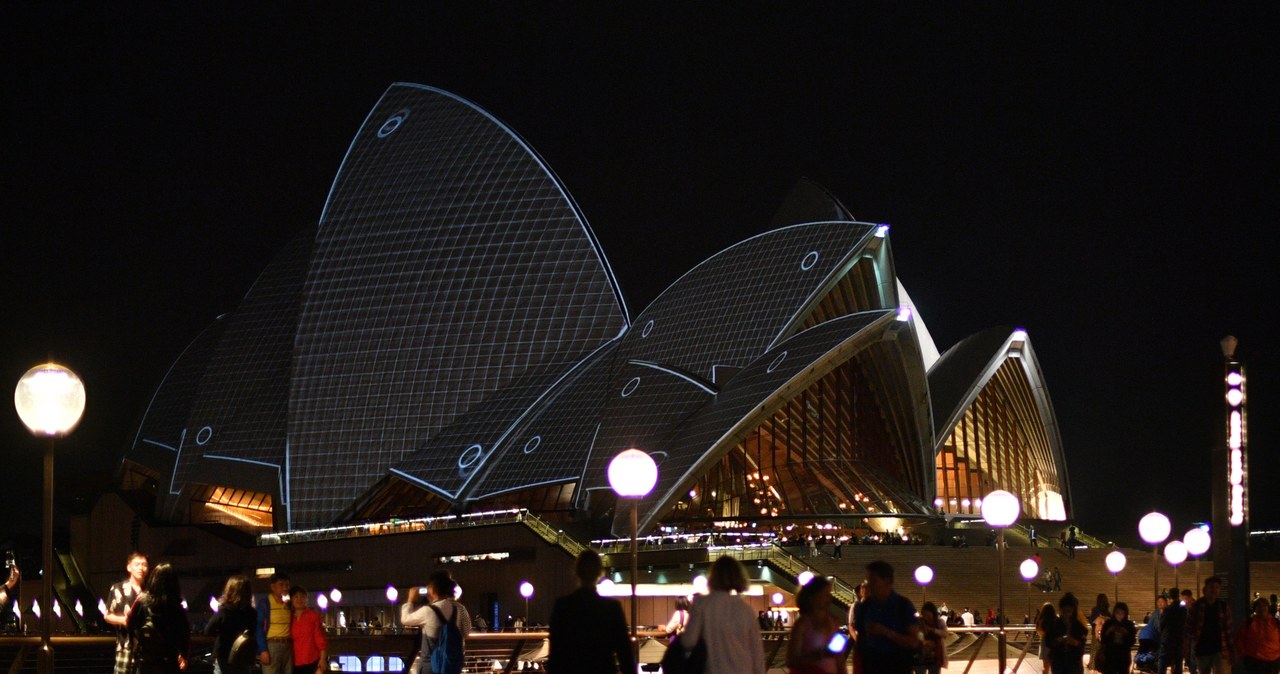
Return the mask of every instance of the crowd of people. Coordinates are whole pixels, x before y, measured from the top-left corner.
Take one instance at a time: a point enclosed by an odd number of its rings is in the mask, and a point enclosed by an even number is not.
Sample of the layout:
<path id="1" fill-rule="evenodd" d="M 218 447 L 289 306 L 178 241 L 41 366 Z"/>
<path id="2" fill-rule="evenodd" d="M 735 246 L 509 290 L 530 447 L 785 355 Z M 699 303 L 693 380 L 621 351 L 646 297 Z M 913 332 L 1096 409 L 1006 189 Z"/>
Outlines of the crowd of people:
<path id="1" fill-rule="evenodd" d="M 1046 674 L 1083 674 L 1085 666 L 1102 674 L 1126 674 L 1132 670 L 1164 674 L 1229 674 L 1233 665 L 1247 674 L 1280 674 L 1280 626 L 1275 599 L 1255 598 L 1250 616 L 1239 626 L 1234 625 L 1217 575 L 1206 578 L 1199 599 L 1189 590 L 1172 589 L 1160 597 L 1139 631 L 1125 602 L 1111 603 L 1100 593 L 1087 614 L 1070 591 L 1026 618 L 1039 636 L 1039 656 Z M 918 609 L 894 588 L 894 569 L 887 562 L 876 561 L 866 565 L 866 579 L 847 618 L 847 635 L 831 614 L 831 583 L 819 575 L 799 589 L 785 657 L 789 674 L 837 674 L 852 653 L 854 674 L 938 674 L 946 664 L 948 626 L 1001 625 L 1004 616 L 991 609 L 984 621 L 966 607 L 960 614 L 928 601 Z M 270 577 L 269 591 L 254 597 L 247 577 L 235 574 L 226 580 L 215 615 L 203 629 L 213 640 L 214 671 L 220 674 L 248 674 L 258 669 L 267 674 L 311 674 L 328 669 L 328 644 L 320 614 L 308 605 L 308 593 L 279 571 Z M 762 632 L 787 627 L 770 613 L 754 611 L 740 595 L 748 589 L 747 573 L 736 559 L 723 555 L 711 565 L 707 594 L 680 601 L 666 628 L 671 640 L 663 669 L 677 672 L 693 663 L 704 674 L 765 674 Z M 114 674 L 176 674 L 189 666 L 192 628 L 181 600 L 177 570 L 165 563 L 150 567 L 146 556 L 135 551 L 126 559 L 126 577 L 110 588 L 105 621 L 118 629 Z M 556 600 L 551 616 L 547 671 L 557 674 L 612 674 L 637 671 L 629 627 L 620 602 L 597 594 L 604 567 L 598 554 L 588 548 L 574 562 L 580 588 Z M 467 608 L 454 599 L 456 584 L 447 571 L 436 571 L 422 588 L 410 588 L 399 613 L 403 626 L 421 628 L 421 648 L 413 674 L 454 674 L 447 651 L 460 666 L 464 641 L 474 625 Z M 0 602 L 5 601 L 21 575 L 11 564 L 6 582 L 0 586 Z"/>

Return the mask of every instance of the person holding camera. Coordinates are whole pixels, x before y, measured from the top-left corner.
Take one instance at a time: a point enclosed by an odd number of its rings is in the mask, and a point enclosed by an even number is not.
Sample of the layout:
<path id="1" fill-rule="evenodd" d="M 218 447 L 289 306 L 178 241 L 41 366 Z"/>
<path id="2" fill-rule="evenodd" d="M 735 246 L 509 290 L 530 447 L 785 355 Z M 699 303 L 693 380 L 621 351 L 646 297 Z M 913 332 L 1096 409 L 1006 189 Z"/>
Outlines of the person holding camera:
<path id="1" fill-rule="evenodd" d="M 420 627 L 422 632 L 421 658 L 426 672 L 430 672 L 429 656 L 437 644 L 443 623 L 455 623 L 464 641 L 471 631 L 472 621 L 467 609 L 453 598 L 457 584 L 447 571 L 441 570 L 431 574 L 424 588 L 413 587 L 408 590 L 406 602 L 401 606 L 401 624 L 405 627 Z M 425 591 L 426 601 L 421 600 Z"/>

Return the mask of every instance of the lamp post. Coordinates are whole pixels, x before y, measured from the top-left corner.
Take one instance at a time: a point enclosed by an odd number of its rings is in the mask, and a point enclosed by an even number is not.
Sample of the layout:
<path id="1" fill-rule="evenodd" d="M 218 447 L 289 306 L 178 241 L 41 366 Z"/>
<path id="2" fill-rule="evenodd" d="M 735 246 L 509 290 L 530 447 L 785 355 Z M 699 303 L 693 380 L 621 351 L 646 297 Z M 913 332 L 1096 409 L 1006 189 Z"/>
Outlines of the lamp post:
<path id="1" fill-rule="evenodd" d="M 932 568 L 926 565 L 921 565 L 914 570 L 914 577 L 917 583 L 921 585 L 922 589 L 922 606 L 925 602 L 927 597 L 927 585 L 934 579 L 934 572 Z"/>
<path id="2" fill-rule="evenodd" d="M 522 597 L 524 597 L 526 606 L 525 615 L 525 622 L 527 628 L 532 624 L 531 621 L 529 611 L 529 602 L 531 597 L 534 593 L 534 586 L 529 581 L 525 581 L 520 584 L 519 590 Z"/>
<path id="3" fill-rule="evenodd" d="M 1020 513 L 1020 504 L 1017 497 L 1008 491 L 997 490 L 990 493 L 982 500 L 981 509 L 983 519 L 997 531 L 997 566 L 999 619 L 998 646 L 998 671 L 1003 674 L 1006 670 L 1007 658 L 1005 624 L 1007 617 L 1004 611 L 1004 585 L 1003 581 L 1004 561 L 1004 529 L 1016 521 Z"/>
<path id="4" fill-rule="evenodd" d="M 1118 575 L 1125 567 L 1127 563 L 1127 559 L 1123 552 L 1119 550 L 1114 550 L 1106 556 L 1105 561 L 1106 567 L 1113 576 L 1115 582 L 1113 599 L 1114 603 L 1119 601 L 1118 592 Z"/>
<path id="5" fill-rule="evenodd" d="M 1164 554 L 1166 561 L 1174 568 L 1175 578 L 1174 586 L 1179 586 L 1178 573 L 1179 565 L 1185 561 L 1188 555 L 1187 547 L 1183 541 L 1175 539 L 1166 544 Z"/>
<path id="6" fill-rule="evenodd" d="M 51 635 L 54 600 L 52 583 L 53 569 L 53 503 L 54 439 L 69 434 L 81 419 L 86 402 L 85 389 L 77 375 L 69 368 L 50 362 L 30 369 L 20 379 L 15 390 L 14 404 L 19 417 L 33 435 L 46 437 L 48 441 L 44 452 L 42 597 L 46 609 L 41 613 L 42 637 L 38 668 L 40 674 L 53 674 L 53 653 L 50 641 Z"/>
<path id="7" fill-rule="evenodd" d="M 1039 565 L 1034 559 L 1028 558 L 1022 562 L 1019 568 L 1020 574 L 1027 583 L 1027 615 L 1030 615 L 1031 606 L 1030 589 L 1032 580 L 1038 576 L 1039 572 Z"/>
<path id="8" fill-rule="evenodd" d="M 1141 538 L 1147 543 L 1153 546 L 1153 608 L 1159 593 L 1158 570 L 1158 546 L 1167 539 L 1171 531 L 1171 523 L 1166 516 L 1158 512 L 1150 512 L 1140 520 L 1138 528 Z"/>
<path id="9" fill-rule="evenodd" d="M 631 638 L 635 661 L 639 662 L 638 619 L 638 609 L 636 592 L 638 571 L 638 502 L 651 491 L 657 480 L 657 466 L 648 454 L 638 449 L 627 449 L 616 455 L 611 461 L 608 467 L 608 477 L 611 488 L 619 497 L 630 501 L 630 509 L 631 613 Z"/>
<path id="10" fill-rule="evenodd" d="M 1195 586 L 1194 590 L 1198 592 L 1200 588 L 1199 557 L 1208 551 L 1211 545 L 1211 536 L 1203 527 L 1194 527 L 1185 534 L 1183 540 L 1188 553 L 1195 558 Z"/>

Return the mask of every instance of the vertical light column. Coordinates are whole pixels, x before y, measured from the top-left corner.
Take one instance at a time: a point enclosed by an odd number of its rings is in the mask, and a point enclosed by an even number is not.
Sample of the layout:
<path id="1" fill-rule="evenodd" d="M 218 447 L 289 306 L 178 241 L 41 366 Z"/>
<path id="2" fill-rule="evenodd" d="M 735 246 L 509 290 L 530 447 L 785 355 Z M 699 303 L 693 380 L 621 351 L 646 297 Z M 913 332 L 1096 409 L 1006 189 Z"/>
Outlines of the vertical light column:
<path id="1" fill-rule="evenodd" d="M 1247 402 L 1246 386 L 1247 379 L 1243 362 L 1235 356 L 1238 339 L 1229 335 L 1219 342 L 1223 352 L 1226 416 L 1226 479 L 1225 528 L 1215 521 L 1215 528 L 1225 529 L 1219 539 L 1225 549 L 1215 544 L 1215 567 L 1225 566 L 1227 598 L 1234 620 L 1240 625 L 1250 612 L 1249 608 L 1250 596 L 1248 558 L 1249 509 L 1248 505 Z"/>

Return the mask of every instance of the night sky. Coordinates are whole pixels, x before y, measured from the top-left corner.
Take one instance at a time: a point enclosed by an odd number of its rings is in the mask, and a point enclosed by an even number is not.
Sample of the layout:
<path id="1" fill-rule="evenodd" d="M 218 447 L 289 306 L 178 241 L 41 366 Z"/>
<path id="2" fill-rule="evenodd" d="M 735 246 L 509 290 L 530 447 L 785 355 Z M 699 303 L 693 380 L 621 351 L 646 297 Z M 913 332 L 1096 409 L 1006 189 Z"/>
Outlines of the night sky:
<path id="1" fill-rule="evenodd" d="M 1210 516 L 1209 450 L 1223 435 L 1220 337 L 1236 334 L 1248 369 L 1254 528 L 1280 528 L 1276 434 L 1277 328 L 1270 243 L 1277 205 L 1280 99 L 1274 38 L 1280 23 L 1277 6 L 1208 4 L 1189 10 L 1159 2 L 1118 9 L 1111 3 L 430 3 L 406 4 L 6 3 L 3 27 L 3 214 L 0 218 L 0 385 L 13 386 L 25 370 L 51 356 L 77 370 L 88 386 L 87 416 L 72 436 L 58 443 L 57 494 L 62 513 L 83 511 L 111 481 L 151 393 L 182 348 L 217 315 L 231 311 L 286 240 L 317 221 L 333 176 L 364 117 L 392 81 L 438 86 L 473 101 L 515 129 L 545 158 L 583 210 L 617 275 L 632 317 L 682 273 L 723 248 L 763 231 L 795 180 L 808 176 L 833 192 L 860 220 L 889 223 L 897 269 L 941 349 L 991 325 L 1025 327 L 1040 358 L 1061 427 L 1078 521 L 1088 530 L 1132 536 L 1139 516 L 1155 507 L 1172 515 L 1175 534 Z M 0 536 L 38 532 L 41 447 L 8 406 L 0 418 L 0 457 L 4 472 Z"/>

